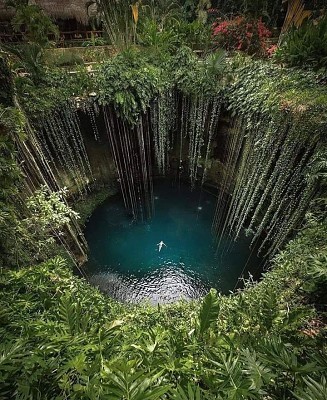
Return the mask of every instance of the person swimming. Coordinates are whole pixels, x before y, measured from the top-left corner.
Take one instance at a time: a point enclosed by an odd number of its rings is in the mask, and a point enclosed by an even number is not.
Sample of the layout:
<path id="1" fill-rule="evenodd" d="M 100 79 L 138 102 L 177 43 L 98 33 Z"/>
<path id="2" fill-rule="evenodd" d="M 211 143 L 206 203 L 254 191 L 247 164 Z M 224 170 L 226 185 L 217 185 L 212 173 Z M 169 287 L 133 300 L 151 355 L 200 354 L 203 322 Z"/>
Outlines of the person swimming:
<path id="1" fill-rule="evenodd" d="M 161 241 L 156 245 L 159 246 L 158 251 L 160 252 L 163 246 L 167 247 L 165 243 L 162 241 Z"/>

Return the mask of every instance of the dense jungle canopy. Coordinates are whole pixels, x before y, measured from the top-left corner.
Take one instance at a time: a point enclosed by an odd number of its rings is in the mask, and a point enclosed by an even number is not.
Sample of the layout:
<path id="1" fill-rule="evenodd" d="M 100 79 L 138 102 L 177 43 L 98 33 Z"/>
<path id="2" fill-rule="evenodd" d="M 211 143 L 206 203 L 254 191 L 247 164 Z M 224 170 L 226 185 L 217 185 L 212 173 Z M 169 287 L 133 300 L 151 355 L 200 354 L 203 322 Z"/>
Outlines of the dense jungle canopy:
<path id="1" fill-rule="evenodd" d="M 266 399 L 322 400 L 327 398 L 326 327 L 327 244 L 326 206 L 327 192 L 327 22 L 325 1 L 294 0 L 273 2 L 266 0 L 137 1 L 95 0 L 63 11 L 61 2 L 51 8 L 52 2 L 5 1 L 0 8 L 0 101 L 0 399 L 124 399 L 135 400 L 158 399 Z M 234 291 L 225 296 L 212 289 L 203 298 L 169 304 L 123 304 L 109 297 L 90 284 L 84 264 L 89 254 L 83 230 L 88 217 L 112 193 L 119 192 L 133 221 L 143 222 L 155 215 L 153 179 L 171 175 L 173 158 L 190 188 L 212 186 L 217 190 L 217 202 L 212 224 L 212 240 L 218 247 L 223 234 L 235 242 L 244 232 L 251 240 L 251 250 L 264 258 L 264 269 L 258 280 L 242 274 Z"/>

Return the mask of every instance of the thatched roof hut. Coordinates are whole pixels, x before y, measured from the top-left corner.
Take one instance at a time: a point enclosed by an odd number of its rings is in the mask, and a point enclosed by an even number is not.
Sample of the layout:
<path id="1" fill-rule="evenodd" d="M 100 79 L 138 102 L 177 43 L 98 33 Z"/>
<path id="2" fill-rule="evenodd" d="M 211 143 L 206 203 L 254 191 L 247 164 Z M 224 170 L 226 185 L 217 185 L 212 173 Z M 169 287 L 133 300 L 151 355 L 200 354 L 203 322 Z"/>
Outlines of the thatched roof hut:
<path id="1" fill-rule="evenodd" d="M 87 5 L 90 2 L 87 0 L 29 0 L 29 4 L 36 4 L 40 6 L 44 11 L 49 16 L 54 19 L 75 19 L 79 22 L 86 25 L 89 19 Z M 8 20 L 13 16 L 14 12 L 11 7 L 6 7 L 4 0 L 0 0 L 0 20 Z M 91 6 L 89 9 L 89 13 L 95 12 L 94 7 Z"/>

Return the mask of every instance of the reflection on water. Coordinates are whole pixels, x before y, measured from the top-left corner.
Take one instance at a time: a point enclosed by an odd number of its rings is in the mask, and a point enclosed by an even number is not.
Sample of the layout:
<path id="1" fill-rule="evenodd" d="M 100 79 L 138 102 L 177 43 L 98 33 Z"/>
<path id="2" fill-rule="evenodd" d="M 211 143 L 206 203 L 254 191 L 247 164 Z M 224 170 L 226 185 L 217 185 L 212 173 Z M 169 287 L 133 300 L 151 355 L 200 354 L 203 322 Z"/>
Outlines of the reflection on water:
<path id="1" fill-rule="evenodd" d="M 124 276 L 111 272 L 100 272 L 92 276 L 90 280 L 94 285 L 99 287 L 103 292 L 108 293 L 114 298 L 125 302 L 138 303 L 145 300 L 153 304 L 172 302 L 183 299 L 190 300 L 203 296 L 206 292 L 206 288 L 199 277 L 193 276 L 185 272 L 182 262 L 177 266 L 174 262 L 166 261 L 160 268 L 156 269 L 142 277 L 130 276 Z"/>
<path id="2" fill-rule="evenodd" d="M 187 185 L 172 187 L 169 182 L 159 182 L 155 187 L 155 215 L 152 220 L 142 224 L 134 221 L 127 215 L 120 195 L 110 198 L 95 211 L 87 224 L 85 233 L 90 249 L 89 260 L 85 267 L 91 283 L 97 286 L 104 292 L 120 301 L 135 302 L 148 301 L 153 304 L 173 302 L 179 299 L 193 299 L 203 296 L 212 286 L 225 293 L 233 289 L 249 256 L 248 241 L 244 238 L 236 244 L 225 238 L 221 243 L 221 247 L 217 253 L 211 234 L 211 226 L 216 198 L 204 191 L 197 190 L 191 191 Z M 159 253 L 158 245 L 162 240 L 166 244 Z M 249 265 L 258 265 L 258 259 L 253 258 Z"/>

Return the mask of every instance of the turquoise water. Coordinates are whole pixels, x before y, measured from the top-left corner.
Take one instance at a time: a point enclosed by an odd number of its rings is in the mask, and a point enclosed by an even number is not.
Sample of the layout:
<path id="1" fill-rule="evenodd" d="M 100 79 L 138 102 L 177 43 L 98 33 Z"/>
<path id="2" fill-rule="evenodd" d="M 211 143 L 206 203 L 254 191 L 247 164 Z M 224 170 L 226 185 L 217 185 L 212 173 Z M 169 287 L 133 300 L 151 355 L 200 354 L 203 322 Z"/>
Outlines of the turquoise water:
<path id="1" fill-rule="evenodd" d="M 187 184 L 176 185 L 166 181 L 159 181 L 154 186 L 155 206 L 155 216 L 147 223 L 136 223 L 127 214 L 120 195 L 109 198 L 94 211 L 86 226 L 85 233 L 90 248 L 89 261 L 84 267 L 91 283 L 97 286 L 104 292 L 121 301 L 128 302 L 148 301 L 153 304 L 173 302 L 179 299 L 193 299 L 204 295 L 212 286 L 225 294 L 234 288 L 250 254 L 248 247 L 249 242 L 245 237 L 236 243 L 231 243 L 228 237 L 224 238 L 218 251 L 211 234 L 211 227 L 216 201 L 216 197 L 204 190 L 191 190 Z M 248 264 L 253 268 L 259 266 L 259 260 L 253 257 Z M 166 244 L 160 251 L 157 244 L 162 241 Z"/>

